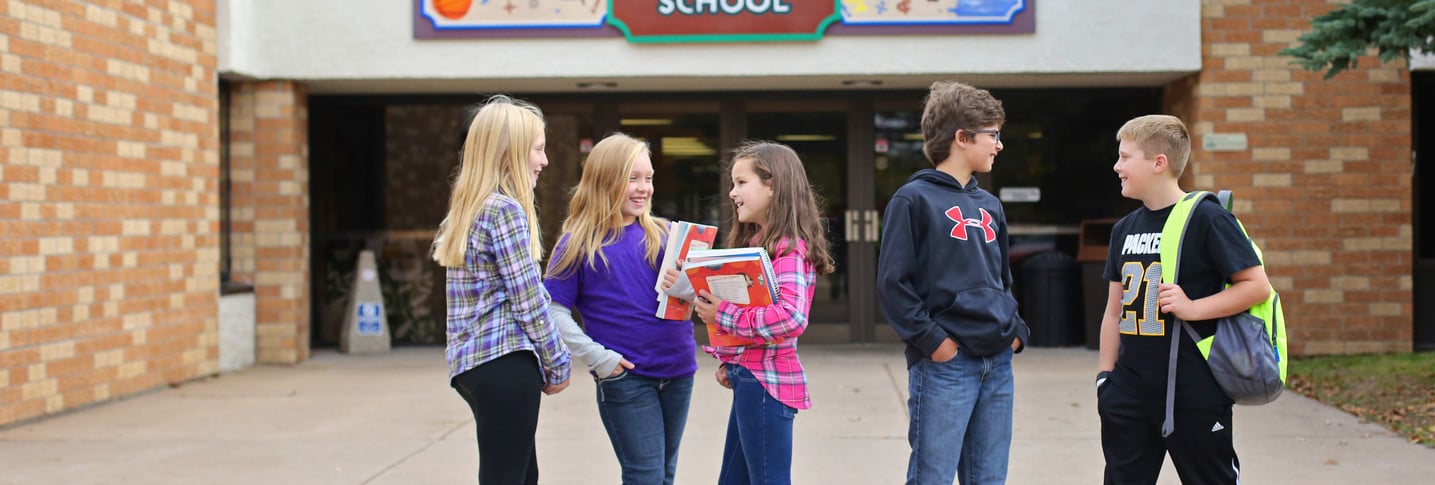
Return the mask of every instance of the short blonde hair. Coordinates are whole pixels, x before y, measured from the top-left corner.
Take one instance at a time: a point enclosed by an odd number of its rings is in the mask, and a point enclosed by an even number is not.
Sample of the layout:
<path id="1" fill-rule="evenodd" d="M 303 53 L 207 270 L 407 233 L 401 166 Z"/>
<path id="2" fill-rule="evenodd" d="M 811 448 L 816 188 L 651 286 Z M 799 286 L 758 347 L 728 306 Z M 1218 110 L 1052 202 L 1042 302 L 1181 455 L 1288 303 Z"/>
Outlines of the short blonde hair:
<path id="1" fill-rule="evenodd" d="M 1169 172 L 1173 178 L 1179 178 L 1185 170 L 1191 149 L 1190 136 L 1186 125 L 1178 117 L 1167 115 L 1146 115 L 1129 120 L 1121 127 L 1116 136 L 1117 141 L 1130 141 L 1136 143 L 1144 153 L 1146 158 L 1153 159 L 1160 154 L 1165 154 L 1170 168 Z"/>

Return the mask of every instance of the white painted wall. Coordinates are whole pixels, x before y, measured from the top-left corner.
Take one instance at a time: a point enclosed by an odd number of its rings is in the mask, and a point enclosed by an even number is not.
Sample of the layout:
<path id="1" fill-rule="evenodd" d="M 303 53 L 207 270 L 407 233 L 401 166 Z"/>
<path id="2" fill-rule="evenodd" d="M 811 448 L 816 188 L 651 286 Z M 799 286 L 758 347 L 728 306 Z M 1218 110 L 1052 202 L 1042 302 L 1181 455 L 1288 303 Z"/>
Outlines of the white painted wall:
<path id="1" fill-rule="evenodd" d="M 1435 70 L 1435 54 L 1430 54 L 1419 51 L 1412 51 L 1410 62 L 1410 66 L 1411 70 Z"/>
<path id="2" fill-rule="evenodd" d="M 222 295 L 220 301 L 219 336 L 219 363 L 221 372 L 229 372 L 254 366 L 256 358 L 255 346 L 256 336 L 256 302 L 254 292 Z"/>
<path id="3" fill-rule="evenodd" d="M 1157 85 L 1200 70 L 1200 2 L 1193 0 L 1044 0 L 1038 3 L 1035 35 L 942 36 L 828 36 L 816 42 L 637 45 L 620 38 L 415 40 L 412 35 L 412 2 L 405 0 L 219 0 L 220 71 L 229 75 L 306 81 L 314 92 L 418 92 L 500 88 L 507 90 L 575 90 L 576 81 L 618 81 L 620 90 L 762 89 L 771 88 L 842 89 L 842 79 L 883 79 L 885 88 L 922 84 L 938 77 L 978 78 L 990 85 Z"/>

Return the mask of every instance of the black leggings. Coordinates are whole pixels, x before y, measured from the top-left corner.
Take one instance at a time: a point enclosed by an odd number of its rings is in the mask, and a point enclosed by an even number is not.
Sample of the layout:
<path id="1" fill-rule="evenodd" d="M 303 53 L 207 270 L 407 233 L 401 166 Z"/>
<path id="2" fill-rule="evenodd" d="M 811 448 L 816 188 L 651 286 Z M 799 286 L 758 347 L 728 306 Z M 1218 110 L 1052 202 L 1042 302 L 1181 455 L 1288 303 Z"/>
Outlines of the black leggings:
<path id="1" fill-rule="evenodd" d="M 534 485 L 538 483 L 535 438 L 543 380 L 536 356 L 527 350 L 507 354 L 469 370 L 453 378 L 451 384 L 469 405 L 475 419 L 479 460 L 478 483 L 482 485 Z"/>

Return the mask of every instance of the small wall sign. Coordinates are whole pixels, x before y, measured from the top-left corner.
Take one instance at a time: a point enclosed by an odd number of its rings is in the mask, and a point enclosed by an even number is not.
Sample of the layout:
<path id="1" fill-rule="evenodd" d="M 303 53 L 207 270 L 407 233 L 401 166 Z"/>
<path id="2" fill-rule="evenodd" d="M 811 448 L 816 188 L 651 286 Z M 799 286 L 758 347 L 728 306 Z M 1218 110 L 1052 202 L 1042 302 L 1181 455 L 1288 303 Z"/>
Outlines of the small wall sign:
<path id="1" fill-rule="evenodd" d="M 1244 151 L 1249 147 L 1246 133 L 1212 133 L 1202 136 L 1202 149 L 1208 151 Z"/>

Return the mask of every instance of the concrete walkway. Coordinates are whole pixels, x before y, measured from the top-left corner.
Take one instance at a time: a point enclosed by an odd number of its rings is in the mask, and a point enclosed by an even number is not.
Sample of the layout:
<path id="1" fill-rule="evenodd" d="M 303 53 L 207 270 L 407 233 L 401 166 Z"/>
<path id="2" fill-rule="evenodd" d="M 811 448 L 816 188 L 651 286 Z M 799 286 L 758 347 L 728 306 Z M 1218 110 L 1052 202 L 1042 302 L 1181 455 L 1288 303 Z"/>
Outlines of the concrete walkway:
<path id="1" fill-rule="evenodd" d="M 402 348 L 389 355 L 362 357 L 319 351 L 311 361 L 292 367 L 265 366 L 192 383 L 0 431 L 0 483 L 33 484 L 169 483 L 378 484 L 471 483 L 477 471 L 474 432 L 467 406 L 448 386 L 442 348 Z M 901 484 L 906 465 L 906 375 L 899 346 L 807 346 L 800 351 L 811 381 L 815 407 L 797 415 L 793 476 L 798 484 Z M 1236 408 L 1236 437 L 1246 483 L 1275 484 L 1350 483 L 1421 483 L 1435 475 L 1435 450 L 1412 444 L 1374 425 L 1290 392 L 1270 406 Z M 1085 349 L 1031 349 L 1016 358 L 1017 405 L 1009 484 L 1099 483 L 1103 466 L 1091 379 L 1097 355 Z M 610 484 L 619 482 L 619 469 L 596 413 L 592 380 L 580 377 L 565 393 L 544 400 L 539 433 L 539 460 L 543 484 Z M 676 481 L 682 485 L 716 482 L 731 394 L 713 383 L 714 360 L 703 354 Z M 1179 483 L 1169 463 L 1160 483 Z"/>

